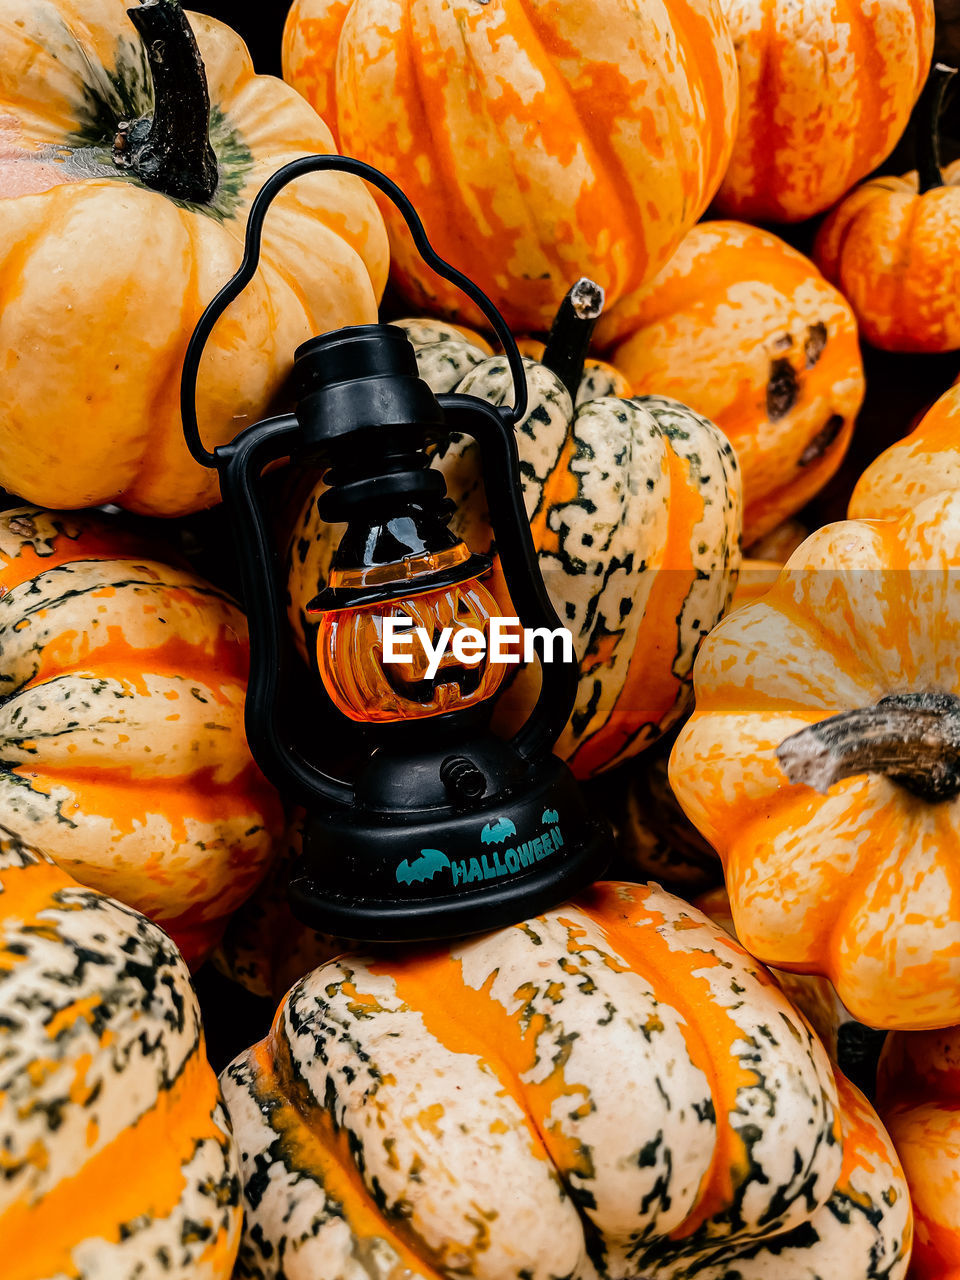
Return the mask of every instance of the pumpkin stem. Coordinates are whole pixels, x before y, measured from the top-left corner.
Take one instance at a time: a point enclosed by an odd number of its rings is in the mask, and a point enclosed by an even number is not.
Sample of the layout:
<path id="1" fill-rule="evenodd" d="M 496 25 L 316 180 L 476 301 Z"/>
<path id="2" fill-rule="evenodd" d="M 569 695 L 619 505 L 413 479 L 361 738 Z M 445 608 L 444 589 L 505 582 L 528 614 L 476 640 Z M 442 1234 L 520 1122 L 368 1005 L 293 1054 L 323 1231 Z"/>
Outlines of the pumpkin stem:
<path id="1" fill-rule="evenodd" d="M 917 123 L 917 165 L 919 194 L 944 186 L 940 156 L 940 133 L 939 124 L 946 87 L 958 70 L 939 61 L 932 67 L 919 105 Z"/>
<path id="2" fill-rule="evenodd" d="M 876 705 L 839 714 L 788 736 L 776 750 L 778 761 L 792 784 L 806 784 L 824 795 L 838 780 L 864 773 L 880 773 L 930 804 L 952 799 L 960 793 L 960 697 L 942 693 L 913 693 L 885 696 Z"/>
<path id="3" fill-rule="evenodd" d="M 585 361 L 594 329 L 602 311 L 605 297 L 603 288 L 584 276 L 570 288 L 561 303 L 549 333 L 541 363 L 559 377 L 575 402 L 583 375 Z"/>
<path id="4" fill-rule="evenodd" d="M 143 184 L 173 198 L 200 204 L 209 203 L 219 183 L 218 161 L 209 139 L 210 101 L 204 65 L 193 32 L 178 0 L 140 0 L 139 7 L 126 11 L 142 39 L 153 83 L 154 114 L 119 123 L 112 156 L 117 167 L 132 169 Z"/>

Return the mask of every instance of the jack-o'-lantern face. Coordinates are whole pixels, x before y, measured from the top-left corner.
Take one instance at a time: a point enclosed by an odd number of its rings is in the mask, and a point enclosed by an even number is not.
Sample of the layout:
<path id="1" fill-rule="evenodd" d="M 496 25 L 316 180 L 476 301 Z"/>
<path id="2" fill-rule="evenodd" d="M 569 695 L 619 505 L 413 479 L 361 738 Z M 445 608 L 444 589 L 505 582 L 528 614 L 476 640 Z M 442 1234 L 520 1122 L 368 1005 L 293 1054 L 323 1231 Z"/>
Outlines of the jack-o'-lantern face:
<path id="1" fill-rule="evenodd" d="M 476 577 L 462 583 L 399 601 L 322 613 L 317 638 L 317 665 L 326 690 L 339 709 L 350 718 L 367 724 L 426 718 L 479 704 L 496 693 L 505 673 L 505 665 L 488 661 L 489 618 L 499 610 L 493 595 Z M 469 641 L 459 657 L 453 647 L 458 635 Z M 386 634 L 386 620 L 394 619 L 392 642 Z M 468 630 L 479 634 L 484 643 L 464 635 Z"/>

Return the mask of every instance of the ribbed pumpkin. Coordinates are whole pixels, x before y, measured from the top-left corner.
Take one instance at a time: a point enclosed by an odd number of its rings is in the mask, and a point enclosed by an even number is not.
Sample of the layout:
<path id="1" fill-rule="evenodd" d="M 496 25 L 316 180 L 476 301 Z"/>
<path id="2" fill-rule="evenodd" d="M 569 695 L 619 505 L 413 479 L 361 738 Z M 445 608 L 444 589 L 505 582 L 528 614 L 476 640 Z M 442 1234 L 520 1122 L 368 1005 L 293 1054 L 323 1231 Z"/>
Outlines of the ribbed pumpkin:
<path id="1" fill-rule="evenodd" d="M 894 521 L 843 521 L 817 531 L 804 543 L 766 596 L 727 617 L 702 646 L 694 672 L 696 711 L 679 734 L 671 759 L 670 784 L 689 817 L 721 855 L 738 936 L 765 963 L 829 977 L 852 1016 L 874 1027 L 924 1029 L 960 1022 L 960 882 L 955 851 L 960 832 L 958 753 L 960 700 L 960 492 L 934 496 Z"/>
<path id="2" fill-rule="evenodd" d="M 382 168 L 405 189 L 440 254 L 467 272 L 488 293 L 515 329 L 546 329 L 571 280 L 585 270 L 606 289 L 611 302 L 651 277 L 706 207 L 726 170 L 735 128 L 737 94 L 734 50 L 717 0 L 533 0 L 526 5 L 494 0 L 294 0 L 283 41 L 285 74 L 334 128 L 342 150 Z M 417 306 L 476 321 L 477 313 L 462 295 L 424 268 L 395 210 L 385 206 L 396 283 Z"/>
<path id="3" fill-rule="evenodd" d="M 714 421 L 734 445 L 744 478 L 744 545 L 749 545 L 800 508 L 834 475 L 843 458 L 864 393 L 864 376 L 853 313 L 841 295 L 823 279 L 812 263 L 772 234 L 737 222 L 702 223 L 687 235 L 672 259 L 648 287 L 632 294 L 601 319 L 597 332 L 599 344 L 631 382 L 635 394 L 654 393 L 677 398 Z"/>
<path id="4" fill-rule="evenodd" d="M 960 349 L 960 161 L 941 171 L 935 131 L 943 85 L 954 69 L 935 67 L 928 92 L 928 107 L 918 127 L 927 144 L 919 156 L 919 170 L 900 177 L 882 176 L 871 180 L 849 194 L 826 219 L 817 236 L 813 254 L 824 275 L 842 291 L 852 305 L 864 337 L 880 349 L 904 352 L 942 352 Z"/>
<path id="5" fill-rule="evenodd" d="M 690 906 L 654 887 L 611 883 L 537 919 L 463 943 L 377 957 L 349 956 L 327 964 L 297 983 L 281 1006 L 270 1037 L 234 1061 L 221 1080 L 242 1155 L 247 1225 L 237 1274 L 261 1280 L 346 1275 L 357 1258 L 374 1259 L 382 1276 L 597 1280 L 601 1277 L 739 1276 L 744 1280 L 794 1280 L 798 1277 L 904 1276 L 912 1236 L 909 1202 L 891 1144 L 867 1104 L 830 1066 L 822 1047 L 773 982 L 729 936 Z"/>
<path id="6" fill-rule="evenodd" d="M 191 574 L 142 555 L 142 548 L 88 518 L 21 507 L 0 517 L 0 822 L 52 857 L 75 878 L 136 907 L 166 928 L 194 964 L 215 944 L 229 913 L 255 888 L 283 825 L 279 801 L 251 759 L 242 726 L 248 658 L 245 619 L 233 601 Z"/>
<path id="7" fill-rule="evenodd" d="M 570 393 L 550 367 L 526 360 L 530 407 L 517 432 L 525 500 L 547 587 L 564 624 L 570 628 L 582 669 L 575 710 L 556 748 L 579 776 L 589 776 L 639 752 L 673 724 L 689 702 L 689 676 L 697 646 L 730 603 L 740 556 L 740 481 L 733 450 L 712 424 L 675 401 L 656 395 L 624 400 L 602 395 L 573 405 Z M 513 386 L 504 356 L 491 357 L 463 342 L 445 340 L 418 346 L 420 374 L 436 392 L 457 391 L 498 404 L 510 401 Z M 451 526 L 475 552 L 492 549 L 492 536 L 479 478 L 479 459 L 473 442 L 462 438 L 441 449 L 437 459 L 457 508 Z M 319 520 L 312 497 L 305 506 L 291 538 L 290 616 L 301 641 L 308 631 L 305 607 L 325 578 L 335 534 Z M 500 701 L 509 714 L 529 706 L 536 669 L 528 669 Z M 586 372 L 591 395 L 597 391 L 597 376 Z M 429 337 L 420 321 L 413 339 Z"/>
<path id="8" fill-rule="evenodd" d="M 927 412 L 912 432 L 879 455 L 862 474 L 850 498 L 849 513 L 851 518 L 895 518 L 932 496 L 945 491 L 960 489 L 960 383 L 948 389 Z"/>
<path id="9" fill-rule="evenodd" d="M 915 1216 L 914 1250 L 910 1274 L 913 1280 L 956 1280 L 960 1273 L 960 1028 L 954 1027 L 943 1031 L 889 1036 L 880 1061 L 878 1080 L 878 1108 L 897 1150 L 909 1188 Z"/>
<path id="10" fill-rule="evenodd" d="M 214 1074 L 206 1059 L 198 1009 L 185 964 L 170 939 L 139 913 L 71 880 L 63 871 L 0 826 L 0 1226 L 5 1280 L 229 1280 L 241 1228 L 239 1161 Z"/>
<path id="11" fill-rule="evenodd" d="M 199 313 L 239 264 L 250 201 L 271 173 L 300 154 L 333 151 L 331 132 L 301 98 L 279 80 L 257 76 L 240 37 L 210 18 L 191 16 L 202 63 L 177 0 L 141 0 L 128 17 L 125 0 L 0 0 L 0 484 L 29 501 L 63 509 L 115 502 L 131 510 L 171 517 L 218 501 L 217 476 L 192 462 L 182 437 L 178 398 L 180 364 Z M 333 326 L 374 320 L 387 269 L 386 231 L 372 198 L 359 180 L 336 174 L 304 178 L 277 199 L 267 220 L 260 273 L 213 333 L 199 381 L 199 415 L 208 444 L 222 443 L 263 414 L 287 373 L 297 343 Z"/>
<path id="12" fill-rule="evenodd" d="M 872 4 L 851 0 L 721 0 L 737 53 L 740 88 L 739 126 L 734 151 L 715 204 L 726 215 L 760 221 L 793 221 L 805 219 L 830 207 L 890 153 L 906 125 L 929 69 L 934 33 L 933 0 L 887 0 Z"/>

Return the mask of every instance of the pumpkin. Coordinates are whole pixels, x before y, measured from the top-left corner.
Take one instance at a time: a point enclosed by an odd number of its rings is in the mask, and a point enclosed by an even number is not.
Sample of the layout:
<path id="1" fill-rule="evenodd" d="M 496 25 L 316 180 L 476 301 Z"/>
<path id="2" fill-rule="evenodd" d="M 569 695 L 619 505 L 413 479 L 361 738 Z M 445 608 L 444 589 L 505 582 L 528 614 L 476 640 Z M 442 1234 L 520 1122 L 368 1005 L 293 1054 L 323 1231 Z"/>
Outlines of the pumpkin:
<path id="1" fill-rule="evenodd" d="M 698 225 L 688 234 L 671 260 L 649 286 L 632 294 L 599 320 L 597 342 L 630 381 L 635 394 L 654 393 L 676 398 L 715 422 L 733 444 L 744 476 L 744 545 L 749 545 L 805 505 L 837 471 L 848 445 L 865 387 L 855 319 L 848 304 L 807 259 L 770 233 L 735 222 L 719 221 Z"/>
<path id="2" fill-rule="evenodd" d="M 300 97 L 280 81 L 256 75 L 241 39 L 214 20 L 194 14 L 188 23 L 176 0 L 143 0 L 126 14 L 125 0 L 0 0 L 0 421 L 0 484 L 33 503 L 62 509 L 117 503 L 133 511 L 173 517 L 219 501 L 217 476 L 191 460 L 183 440 L 178 398 L 180 365 L 199 314 L 239 265 L 250 202 L 271 173 L 301 154 L 334 150 L 330 131 Z M 267 221 L 261 270 L 212 335 L 199 379 L 199 414 L 207 445 L 221 444 L 264 414 L 290 368 L 296 344 L 328 328 L 374 320 L 388 265 L 385 231 L 373 200 L 359 179 L 323 173 L 301 180 L 277 198 Z"/>
<path id="3" fill-rule="evenodd" d="M 608 883 L 539 918 L 468 941 L 377 956 L 349 955 L 303 977 L 281 1004 L 270 1036 L 234 1061 L 221 1080 L 242 1155 L 246 1225 L 238 1266 L 239 1276 L 291 1280 L 348 1274 L 355 1259 L 375 1259 L 379 1276 L 598 1280 L 602 1277 L 738 1276 L 745 1280 L 904 1275 L 910 1248 L 911 1211 L 893 1149 L 865 1100 L 831 1069 L 823 1048 L 774 983 L 731 938 L 698 911 L 656 887 Z"/>
<path id="4" fill-rule="evenodd" d="M 547 588 L 564 624 L 570 629 L 582 670 L 574 711 L 556 749 L 580 777 L 590 776 L 641 751 L 674 723 L 689 702 L 689 673 L 698 643 L 729 605 L 739 561 L 740 482 L 733 450 L 712 424 L 672 399 L 650 396 L 623 400 L 604 395 L 573 406 L 571 393 L 550 366 L 526 359 L 529 411 L 517 430 L 525 502 Z M 511 377 L 504 356 L 487 357 L 467 343 L 446 340 L 418 347 L 419 372 L 435 392 L 457 391 L 500 405 L 512 397 Z M 314 494 L 304 506 L 290 541 L 290 604 L 292 623 L 306 653 L 312 649 L 306 607 L 323 581 L 340 530 L 319 520 Z M 441 445 L 436 456 L 456 508 L 450 527 L 475 552 L 494 550 L 474 441 L 459 438 Z M 560 334 L 549 344 L 576 391 L 580 388 L 585 329 L 591 329 L 595 315 Z M 530 704 L 537 668 L 530 668 L 499 701 L 504 714 L 515 721 Z M 500 585 L 494 588 L 507 617 L 516 613 Z M 579 345 L 580 361 L 566 359 L 568 345 Z"/>
<path id="5" fill-rule="evenodd" d="M 960 383 L 946 391 L 923 417 L 912 432 L 879 455 L 866 469 L 858 481 L 850 499 L 848 515 L 852 518 L 896 518 L 934 494 L 960 488 Z"/>
<path id="6" fill-rule="evenodd" d="M 334 128 L 341 149 L 388 172 L 408 194 L 440 256 L 467 271 L 517 330 L 548 328 L 570 280 L 586 268 L 614 299 L 639 286 L 655 272 L 706 207 L 719 184 L 730 154 L 736 118 L 736 63 L 718 0 L 600 0 L 586 9 L 579 0 L 537 0 L 526 6 L 495 0 L 478 5 L 471 0 L 294 0 L 284 34 L 284 74 Z M 385 206 L 395 284 L 417 307 L 477 322 L 479 312 L 456 290 L 424 267 L 395 209 Z"/>
<path id="7" fill-rule="evenodd" d="M 771 969 L 770 973 L 796 1008 L 803 1013 L 843 1074 L 872 1098 L 875 1090 L 878 1061 L 888 1034 L 875 1030 L 853 1020 L 838 998 L 832 984 L 824 977 L 793 973 L 785 970 Z M 736 938 L 727 891 L 721 886 L 700 895 L 693 900 L 695 906 Z"/>
<path id="8" fill-rule="evenodd" d="M 3 1280 L 69 1277 L 84 1280 L 229 1280 L 241 1229 L 239 1160 L 214 1073 L 207 1063 L 198 1007 L 184 962 L 169 937 L 138 912 L 78 883 L 12 832 L 0 826 L 0 1165 L 0 1236 L 4 1244 Z"/>
<path id="9" fill-rule="evenodd" d="M 839 1029 L 849 1018 L 829 981 L 823 977 L 791 973 L 784 970 L 770 969 L 770 973 L 795 1008 L 803 1013 L 833 1060 L 837 1060 L 839 1044 Z M 726 889 L 721 885 L 698 895 L 693 901 L 696 907 L 735 938 L 737 937 Z"/>
<path id="10" fill-rule="evenodd" d="M 883 0 L 882 4 L 864 5 L 861 0 L 804 0 L 721 0 L 736 50 L 740 89 L 739 125 L 732 156 L 716 200 L 716 208 L 726 215 L 753 221 L 791 222 L 808 218 L 830 207 L 892 151 L 906 125 L 929 70 L 934 34 L 934 0 Z"/>
<path id="11" fill-rule="evenodd" d="M 23 507 L 0 515 L 0 822 L 49 855 L 78 880 L 136 907 L 164 926 L 194 965 L 216 942 L 228 914 L 248 896 L 262 876 L 283 823 L 279 800 L 250 757 L 242 725 L 248 657 L 244 616 L 229 598 L 185 571 L 143 556 L 141 547 L 87 517 Z"/>
<path id="12" fill-rule="evenodd" d="M 889 1036 L 880 1060 L 878 1076 L 878 1107 L 901 1160 L 914 1207 L 916 1233 L 910 1276 L 915 1280 L 955 1280 L 960 1273 L 960 1028 L 954 1027 L 943 1030 L 912 1034 L 895 1033 Z"/>
<path id="13" fill-rule="evenodd" d="M 960 817 L 955 721 L 960 705 L 960 493 L 943 493 L 890 521 L 842 521 L 816 531 L 797 551 L 767 595 L 726 618 L 702 645 L 694 673 L 696 710 L 677 738 L 669 766 L 670 783 L 685 812 L 721 856 L 738 937 L 765 964 L 829 977 L 854 1018 L 880 1029 L 928 1029 L 960 1022 L 960 891 L 954 851 Z"/>
<path id="14" fill-rule="evenodd" d="M 940 170 L 937 122 L 945 83 L 955 70 L 937 65 L 932 72 L 926 107 L 917 125 L 921 142 L 918 171 L 901 176 L 881 176 L 861 185 L 843 200 L 820 227 L 814 246 L 814 256 L 824 275 L 844 293 L 856 313 L 862 335 L 880 349 L 903 352 L 942 352 L 960 349 L 960 308 L 957 304 L 960 221 L 960 161 Z"/>

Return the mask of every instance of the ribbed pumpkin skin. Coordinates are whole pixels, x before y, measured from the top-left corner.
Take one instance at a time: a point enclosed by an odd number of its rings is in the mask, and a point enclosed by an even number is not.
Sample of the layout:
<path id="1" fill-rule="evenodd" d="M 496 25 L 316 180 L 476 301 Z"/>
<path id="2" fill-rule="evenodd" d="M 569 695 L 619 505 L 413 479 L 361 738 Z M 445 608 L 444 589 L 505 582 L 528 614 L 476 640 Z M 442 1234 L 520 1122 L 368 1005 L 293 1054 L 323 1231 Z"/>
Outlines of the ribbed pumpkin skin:
<path id="1" fill-rule="evenodd" d="M 960 286 L 960 160 L 943 169 L 944 184 L 919 196 L 916 172 L 899 177 L 885 176 L 873 179 L 850 193 L 822 224 L 814 246 L 814 258 L 827 279 L 836 284 L 854 309 L 863 337 L 880 349 L 903 352 L 942 352 L 960 349 L 960 306 L 956 303 Z"/>
<path id="2" fill-rule="evenodd" d="M 77 883 L 9 831 L 0 826 L 0 1166 L 0 1231 L 6 1280 L 229 1280 L 239 1241 L 241 1218 L 238 1156 L 214 1074 L 206 1059 L 198 1007 L 184 962 L 170 939 L 139 913 Z"/>
<path id="3" fill-rule="evenodd" d="M 334 127 L 342 151 L 368 161 L 392 175 L 410 197 L 439 253 L 472 276 L 517 330 L 547 328 L 568 286 L 585 272 L 605 288 L 609 303 L 650 278 L 708 204 L 726 169 L 735 127 L 737 90 L 734 53 L 718 0 L 601 0 L 586 7 L 580 0 L 536 0 L 523 6 L 502 0 L 477 5 L 470 0 L 296 0 L 288 17 L 284 45 L 284 74 Z M 395 210 L 385 205 L 395 281 L 417 306 L 476 321 L 478 313 L 459 292 L 435 278 L 419 260 Z"/>
<path id="4" fill-rule="evenodd" d="M 712 424 L 674 401 L 652 395 L 624 401 L 604 396 L 572 406 L 570 395 L 555 374 L 540 364 L 526 360 L 531 410 L 517 429 L 524 497 L 546 585 L 563 623 L 571 630 L 582 670 L 574 712 L 555 749 L 581 777 L 590 776 L 643 750 L 674 724 L 689 703 L 691 666 L 699 643 L 730 604 L 740 557 L 740 478 L 732 448 Z M 436 392 L 455 391 L 499 404 L 512 401 L 512 381 L 503 356 L 489 357 L 465 343 L 444 341 L 417 348 L 420 374 Z M 463 438 L 440 446 L 437 460 L 457 509 L 450 526 L 475 552 L 491 550 L 492 535 L 480 480 L 478 451 L 472 441 Z M 306 633 L 305 607 L 325 578 L 337 532 L 323 525 L 310 498 L 291 538 L 290 617 L 301 640 Z M 500 701 L 512 723 L 531 705 L 537 673 L 532 669 L 522 674 Z"/>
<path id="5" fill-rule="evenodd" d="M 375 1257 L 382 1277 L 574 1277 L 760 1277 L 904 1275 L 910 1240 L 910 1210 L 891 1145 L 866 1104 L 832 1071 L 822 1047 L 776 987 L 732 939 L 697 911 L 656 887 L 604 883 L 576 902 L 537 919 L 460 944 L 376 959 L 347 955 L 298 982 L 281 1006 L 270 1037 L 231 1064 L 221 1081 L 243 1158 L 247 1223 L 237 1274 L 259 1280 L 346 1274 L 352 1258 Z"/>
<path id="6" fill-rule="evenodd" d="M 670 762 L 670 782 L 686 813 L 722 857 L 736 931 L 745 946 L 767 964 L 828 976 L 855 1019 L 881 1029 L 926 1029 L 960 1022 L 960 879 L 956 855 L 960 800 L 928 803 L 879 773 L 861 774 L 836 782 L 825 796 L 804 785 L 790 785 L 774 751 L 787 736 L 841 712 L 874 706 L 884 695 L 931 691 L 960 694 L 960 493 L 932 497 L 897 521 L 843 521 L 816 531 L 791 558 L 777 582 L 762 599 L 730 614 L 702 645 L 694 671 L 696 710 L 679 734 Z"/>
<path id="7" fill-rule="evenodd" d="M 744 544 L 749 545 L 803 506 L 833 476 L 843 459 L 866 388 L 855 319 L 843 297 L 822 278 L 811 262 L 771 234 L 736 222 L 701 223 L 687 235 L 671 260 L 650 285 L 625 299 L 598 323 L 598 343 L 630 381 L 636 394 L 654 393 L 679 399 L 715 422 L 732 442 L 742 469 L 744 490 Z"/>
<path id="8" fill-rule="evenodd" d="M 960 489 L 960 383 L 947 390 L 928 411 L 910 434 L 892 445 L 875 459 L 862 474 L 851 496 L 847 514 L 854 519 L 880 518 L 885 519 L 897 518 L 929 497 L 945 491 Z"/>
<path id="9" fill-rule="evenodd" d="M 909 1188 L 915 1216 L 915 1235 L 910 1280 L 956 1280 L 960 1273 L 960 1027 L 909 1035 L 896 1033 L 887 1038 L 880 1061 L 878 1076 L 878 1108 L 897 1150 Z"/>
<path id="10" fill-rule="evenodd" d="M 242 726 L 248 658 L 245 619 L 230 598 L 188 573 L 140 556 L 121 536 L 81 516 L 23 508 L 0 515 L 0 791 L 0 821 L 52 857 L 75 878 L 136 907 L 168 930 L 193 965 L 216 943 L 227 916 L 256 886 L 283 825 L 280 802 L 251 759 Z"/>
<path id="11" fill-rule="evenodd" d="M 191 460 L 183 440 L 179 408 L 179 370 L 190 334 L 204 307 L 239 265 L 250 202 L 271 173 L 299 155 L 334 150 L 330 131 L 302 99 L 278 79 L 256 76 L 242 41 L 224 25 L 197 14 L 191 20 L 206 67 L 213 112 L 212 140 L 220 165 L 220 185 L 210 206 L 188 205 L 146 188 L 110 159 L 117 123 L 152 109 L 153 91 L 139 36 L 126 15 L 126 0 L 0 1 L 0 367 L 0 483 L 27 500 L 60 509 L 114 502 L 134 511 L 174 517 L 220 500 L 216 475 Z M 373 199 L 358 180 L 341 175 L 320 175 L 299 181 L 275 201 L 267 221 L 261 271 L 212 334 L 199 382 L 199 418 L 209 446 L 225 442 L 263 415 L 290 368 L 295 345 L 328 328 L 375 320 L 389 262 L 385 230 Z"/>
<path id="12" fill-rule="evenodd" d="M 790 222 L 808 218 L 830 207 L 890 153 L 904 130 L 929 68 L 934 38 L 933 0 L 792 0 L 721 0 L 737 53 L 740 88 L 739 124 L 733 155 L 714 205 L 726 215 L 756 221 Z"/>

